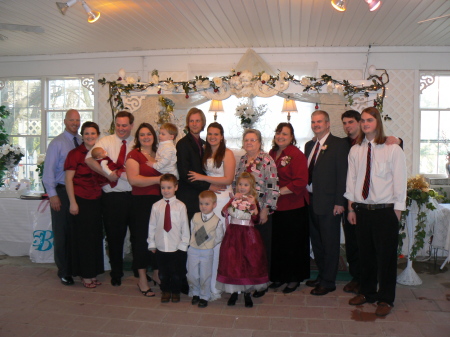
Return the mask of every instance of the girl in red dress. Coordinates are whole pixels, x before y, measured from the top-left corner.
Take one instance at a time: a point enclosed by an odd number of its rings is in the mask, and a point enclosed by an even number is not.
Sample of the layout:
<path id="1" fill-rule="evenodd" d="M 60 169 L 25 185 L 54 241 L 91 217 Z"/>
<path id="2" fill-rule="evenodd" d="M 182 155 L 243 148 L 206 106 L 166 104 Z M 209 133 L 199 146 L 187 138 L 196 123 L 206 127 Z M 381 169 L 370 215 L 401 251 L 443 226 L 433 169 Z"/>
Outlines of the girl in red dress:
<path id="1" fill-rule="evenodd" d="M 235 305 L 238 295 L 240 291 L 244 292 L 245 307 L 252 307 L 253 303 L 251 297 L 251 292 L 255 290 L 260 291 L 266 289 L 269 281 L 267 266 L 267 259 L 264 245 L 259 232 L 253 226 L 259 223 L 259 206 L 256 200 L 257 196 L 255 178 L 251 173 L 244 172 L 239 175 L 236 184 L 236 189 L 238 193 L 226 204 L 222 211 L 226 219 L 227 227 L 220 251 L 219 263 L 216 288 L 232 294 L 228 302 L 229 306 Z"/>

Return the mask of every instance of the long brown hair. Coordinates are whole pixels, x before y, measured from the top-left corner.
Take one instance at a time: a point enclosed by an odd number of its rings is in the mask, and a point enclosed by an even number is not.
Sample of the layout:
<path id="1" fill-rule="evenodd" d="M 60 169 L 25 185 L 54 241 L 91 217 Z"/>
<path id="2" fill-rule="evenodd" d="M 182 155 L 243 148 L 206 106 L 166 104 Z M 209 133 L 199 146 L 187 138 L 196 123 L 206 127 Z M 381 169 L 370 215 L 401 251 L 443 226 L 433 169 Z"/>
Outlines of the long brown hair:
<path id="1" fill-rule="evenodd" d="M 283 122 L 279 124 L 278 125 L 275 131 L 275 134 L 277 133 L 281 132 L 283 128 L 283 127 L 287 127 L 290 131 L 292 136 L 292 140 L 290 144 L 291 145 L 296 145 L 296 140 L 293 126 L 289 123 Z M 279 147 L 275 142 L 275 135 L 272 142 L 272 150 L 274 151 L 278 151 Z"/>
<path id="2" fill-rule="evenodd" d="M 141 144 L 139 140 L 139 133 L 141 129 L 145 128 L 149 129 L 152 134 L 154 139 L 153 142 L 152 147 L 152 151 L 156 153 L 158 144 L 158 139 L 155 131 L 151 124 L 147 123 L 143 122 L 145 123 L 141 123 L 136 131 L 135 136 L 135 143 L 133 147 L 133 149 L 139 149 L 137 150 L 141 151 Z"/>
<path id="3" fill-rule="evenodd" d="M 376 132 L 375 138 L 374 139 L 374 143 L 379 144 L 384 144 L 386 141 L 386 137 L 384 131 L 383 125 L 380 112 L 374 107 L 369 107 L 364 109 L 361 113 L 361 114 L 366 113 L 370 115 L 375 118 L 377 123 L 375 132 Z M 361 144 L 364 138 L 365 138 L 365 134 L 361 131 L 356 142 L 357 144 Z"/>
<path id="4" fill-rule="evenodd" d="M 205 151 L 202 160 L 202 164 L 204 169 L 206 170 L 207 163 L 207 159 L 211 158 L 211 156 L 214 160 L 214 167 L 219 168 L 221 165 L 225 155 L 226 150 L 225 139 L 223 138 L 218 147 L 213 157 L 213 155 L 211 145 L 206 140 Z M 216 122 L 212 122 L 208 127 L 207 130 L 209 130 L 209 128 L 214 128 L 219 129 L 221 136 L 224 137 L 224 130 L 221 124 Z"/>

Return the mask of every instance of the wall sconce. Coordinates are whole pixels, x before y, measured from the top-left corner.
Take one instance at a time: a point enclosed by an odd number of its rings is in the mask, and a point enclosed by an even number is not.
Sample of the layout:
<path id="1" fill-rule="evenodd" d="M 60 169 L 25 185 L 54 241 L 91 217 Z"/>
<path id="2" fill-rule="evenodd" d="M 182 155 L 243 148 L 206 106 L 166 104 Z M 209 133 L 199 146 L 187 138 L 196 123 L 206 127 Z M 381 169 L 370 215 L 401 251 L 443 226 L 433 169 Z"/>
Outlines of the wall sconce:
<path id="1" fill-rule="evenodd" d="M 290 114 L 292 112 L 298 112 L 296 105 L 294 100 L 286 99 L 285 98 L 281 112 L 283 113 L 287 113 L 287 118 L 289 124 L 290 122 L 291 117 Z"/>
<path id="2" fill-rule="evenodd" d="M 214 112 L 214 121 L 218 120 L 217 119 L 217 112 L 224 112 L 223 105 L 222 106 L 222 101 L 214 100 L 212 100 L 209 111 L 212 112 Z"/>
<path id="3" fill-rule="evenodd" d="M 65 3 L 60 2 L 56 2 L 57 7 L 59 10 L 64 16 L 68 9 L 68 8 L 72 6 L 78 2 L 81 2 L 82 6 L 86 12 L 88 17 L 88 21 L 89 23 L 93 23 L 97 21 L 100 17 L 100 12 L 91 10 L 90 8 L 84 0 L 70 0 Z"/>

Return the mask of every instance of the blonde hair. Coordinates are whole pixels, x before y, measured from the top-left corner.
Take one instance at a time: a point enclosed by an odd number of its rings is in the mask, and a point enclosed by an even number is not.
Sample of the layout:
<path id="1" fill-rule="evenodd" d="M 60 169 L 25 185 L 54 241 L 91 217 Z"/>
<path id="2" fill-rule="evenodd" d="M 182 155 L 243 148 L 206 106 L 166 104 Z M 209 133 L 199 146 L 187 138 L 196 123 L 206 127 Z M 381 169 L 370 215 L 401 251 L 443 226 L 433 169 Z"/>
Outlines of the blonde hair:
<path id="1" fill-rule="evenodd" d="M 162 129 L 166 130 L 169 134 L 174 136 L 174 141 L 177 138 L 178 134 L 178 130 L 177 126 L 171 123 L 165 123 L 161 125 L 160 129 Z"/>
<path id="2" fill-rule="evenodd" d="M 258 194 L 256 190 L 256 180 L 252 173 L 247 172 L 243 172 L 237 177 L 236 182 L 236 186 L 238 186 L 240 180 L 245 179 L 249 181 L 250 183 L 250 195 L 252 195 L 256 200 L 257 201 Z"/>

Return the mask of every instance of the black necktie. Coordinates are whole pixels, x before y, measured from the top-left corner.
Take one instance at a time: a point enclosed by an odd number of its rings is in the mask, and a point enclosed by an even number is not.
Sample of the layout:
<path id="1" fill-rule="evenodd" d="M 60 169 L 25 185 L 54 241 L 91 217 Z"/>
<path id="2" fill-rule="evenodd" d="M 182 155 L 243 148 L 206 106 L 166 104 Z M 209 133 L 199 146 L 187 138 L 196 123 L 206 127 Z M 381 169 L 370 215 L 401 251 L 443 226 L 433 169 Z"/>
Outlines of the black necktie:
<path id="1" fill-rule="evenodd" d="M 368 143 L 367 158 L 366 173 L 364 182 L 363 187 L 362 195 L 365 201 L 367 198 L 369 193 L 370 185 L 370 181 L 371 161 L 371 144 L 370 142 Z"/>
<path id="2" fill-rule="evenodd" d="M 312 182 L 313 171 L 314 169 L 315 164 L 318 151 L 319 147 L 320 147 L 320 143 L 318 141 L 314 151 L 313 156 L 309 165 L 308 170 L 308 184 L 309 186 Z"/>
<path id="3" fill-rule="evenodd" d="M 77 138 L 78 137 L 73 137 L 73 141 L 75 148 L 79 146 L 79 144 Z"/>

